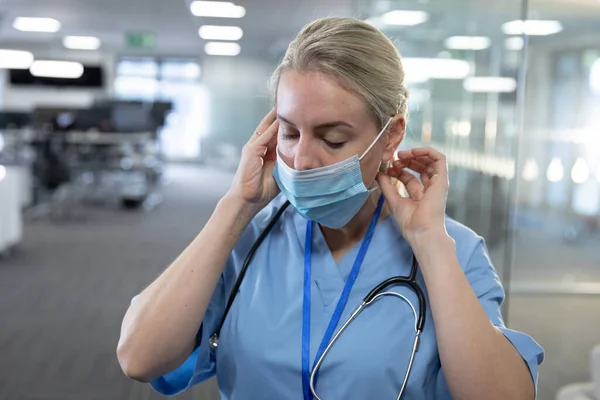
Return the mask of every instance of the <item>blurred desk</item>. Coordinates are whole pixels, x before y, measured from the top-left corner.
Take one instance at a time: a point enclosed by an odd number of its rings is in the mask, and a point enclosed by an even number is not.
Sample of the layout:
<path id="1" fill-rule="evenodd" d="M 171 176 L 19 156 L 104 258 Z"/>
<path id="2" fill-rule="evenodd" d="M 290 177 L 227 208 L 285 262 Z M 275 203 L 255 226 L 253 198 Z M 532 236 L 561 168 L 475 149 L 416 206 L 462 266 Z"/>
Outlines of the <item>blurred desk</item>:
<path id="1" fill-rule="evenodd" d="M 82 132 L 72 131 L 64 134 L 65 141 L 70 144 L 105 145 L 120 145 L 126 143 L 136 142 L 153 141 L 155 140 L 155 134 L 152 132 L 126 133 L 112 132 Z"/>

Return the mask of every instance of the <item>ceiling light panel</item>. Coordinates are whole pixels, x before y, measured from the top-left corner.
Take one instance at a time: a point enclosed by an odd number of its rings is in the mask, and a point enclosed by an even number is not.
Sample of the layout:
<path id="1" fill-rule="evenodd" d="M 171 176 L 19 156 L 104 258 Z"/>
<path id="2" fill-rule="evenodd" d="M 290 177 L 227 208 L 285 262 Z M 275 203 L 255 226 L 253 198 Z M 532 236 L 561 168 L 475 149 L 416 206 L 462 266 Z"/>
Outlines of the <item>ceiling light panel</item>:
<path id="1" fill-rule="evenodd" d="M 233 18 L 241 18 L 245 16 L 246 11 L 244 7 L 236 5 L 231 2 L 209 1 L 195 1 L 191 4 L 190 8 L 193 15 L 201 17 Z"/>
<path id="2" fill-rule="evenodd" d="M 204 48 L 207 55 L 228 56 L 235 56 L 239 54 L 242 48 L 237 43 L 225 42 L 207 42 Z"/>
<path id="3" fill-rule="evenodd" d="M 13 28 L 20 31 L 27 32 L 37 32 L 54 33 L 59 31 L 61 27 L 61 23 L 57 20 L 52 18 L 37 18 L 21 17 L 17 17 L 13 22 Z"/>
<path id="4" fill-rule="evenodd" d="M 423 11 L 395 10 L 386 13 L 381 16 L 381 22 L 386 25 L 411 26 L 417 25 L 423 23 L 427 21 L 429 17 L 427 13 Z"/>
<path id="5" fill-rule="evenodd" d="M 491 76 L 487 77 L 470 77 L 466 79 L 463 84 L 464 89 L 468 92 L 477 93 L 510 93 L 515 91 L 517 87 L 517 83 L 515 79 L 510 77 L 498 77 Z"/>
<path id="6" fill-rule="evenodd" d="M 464 79 L 470 74 L 470 66 L 468 62 L 464 60 L 454 59 L 424 58 L 404 58 L 402 62 L 407 80 L 412 80 L 411 76 L 418 76 L 422 81 L 426 76 L 430 79 Z"/>
<path id="7" fill-rule="evenodd" d="M 520 35 L 524 34 L 532 36 L 545 36 L 561 32 L 563 28 L 561 23 L 559 21 L 551 20 L 516 20 L 507 22 L 502 25 L 502 31 L 508 35 Z"/>
<path id="8" fill-rule="evenodd" d="M 449 49 L 456 50 L 483 50 L 489 48 L 491 44 L 490 38 L 482 36 L 454 36 L 448 37 L 445 41 L 445 47 Z"/>
<path id="9" fill-rule="evenodd" d="M 57 61 L 37 60 L 30 66 L 30 71 L 33 76 L 40 77 L 54 78 L 77 79 L 83 75 L 84 69 L 83 65 L 77 62 Z"/>
<path id="10" fill-rule="evenodd" d="M 0 69 L 28 69 L 34 61 L 34 57 L 32 53 L 25 51 L 16 50 L 0 49 Z"/>
<path id="11" fill-rule="evenodd" d="M 243 36 L 243 31 L 240 27 L 234 26 L 223 26 L 209 25 L 205 25 L 199 28 L 199 33 L 200 37 L 205 40 L 233 40 L 233 41 L 241 39 Z"/>
<path id="12" fill-rule="evenodd" d="M 63 44 L 65 48 L 76 50 L 96 50 L 100 48 L 101 42 L 99 38 L 90 36 L 67 36 L 63 38 Z"/>

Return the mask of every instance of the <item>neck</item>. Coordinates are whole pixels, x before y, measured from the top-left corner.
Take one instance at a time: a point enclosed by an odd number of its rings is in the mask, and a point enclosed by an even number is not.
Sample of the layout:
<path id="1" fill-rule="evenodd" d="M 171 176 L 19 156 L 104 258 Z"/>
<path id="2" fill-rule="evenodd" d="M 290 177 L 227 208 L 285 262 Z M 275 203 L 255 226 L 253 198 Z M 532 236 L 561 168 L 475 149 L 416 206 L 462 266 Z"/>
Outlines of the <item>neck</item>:
<path id="1" fill-rule="evenodd" d="M 320 225 L 321 230 L 331 252 L 333 252 L 345 249 L 351 247 L 356 243 L 363 238 L 367 231 L 370 223 L 376 210 L 381 193 L 381 190 L 375 190 L 369 197 L 363 206 L 355 216 L 344 226 L 338 229 L 333 229 Z M 389 206 L 384 202 L 379 220 L 380 221 L 387 217 L 390 213 Z"/>

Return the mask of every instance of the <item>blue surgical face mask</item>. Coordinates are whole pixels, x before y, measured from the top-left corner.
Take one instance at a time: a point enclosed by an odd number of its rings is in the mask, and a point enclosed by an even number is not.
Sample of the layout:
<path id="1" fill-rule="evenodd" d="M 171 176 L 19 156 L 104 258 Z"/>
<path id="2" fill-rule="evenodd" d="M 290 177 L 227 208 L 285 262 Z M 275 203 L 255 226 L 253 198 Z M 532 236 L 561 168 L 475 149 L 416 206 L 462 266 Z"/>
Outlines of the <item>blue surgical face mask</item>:
<path id="1" fill-rule="evenodd" d="M 281 158 L 277 150 L 277 160 L 273 175 L 280 189 L 297 211 L 305 218 L 334 229 L 343 227 L 355 216 L 365 203 L 371 191 L 364 184 L 360 166 L 360 162 L 378 141 L 389 125 L 393 118 L 390 118 L 384 127 L 364 153 L 360 157 L 357 155 L 335 164 L 323 167 L 301 171 L 296 170 L 288 166 Z"/>

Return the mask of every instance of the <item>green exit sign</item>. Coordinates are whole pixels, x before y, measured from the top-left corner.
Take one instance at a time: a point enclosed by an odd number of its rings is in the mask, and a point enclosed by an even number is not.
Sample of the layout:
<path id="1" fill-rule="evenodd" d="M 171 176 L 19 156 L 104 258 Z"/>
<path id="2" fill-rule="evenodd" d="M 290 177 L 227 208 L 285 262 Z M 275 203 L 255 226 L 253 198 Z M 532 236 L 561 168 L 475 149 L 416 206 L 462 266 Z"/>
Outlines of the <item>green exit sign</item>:
<path id="1" fill-rule="evenodd" d="M 126 44 L 128 48 L 133 49 L 155 49 L 157 40 L 156 33 L 152 32 L 145 32 L 133 31 L 126 33 Z"/>

